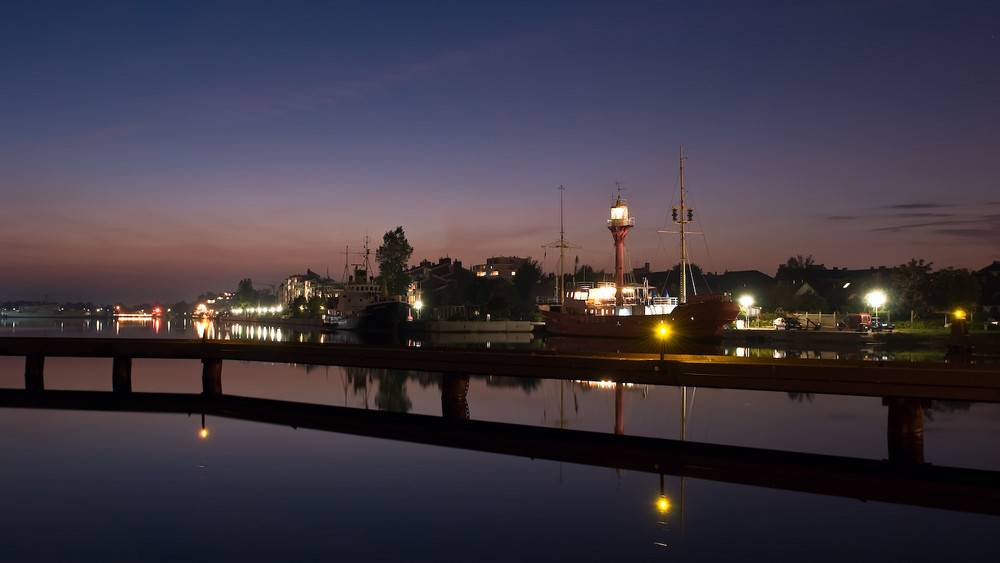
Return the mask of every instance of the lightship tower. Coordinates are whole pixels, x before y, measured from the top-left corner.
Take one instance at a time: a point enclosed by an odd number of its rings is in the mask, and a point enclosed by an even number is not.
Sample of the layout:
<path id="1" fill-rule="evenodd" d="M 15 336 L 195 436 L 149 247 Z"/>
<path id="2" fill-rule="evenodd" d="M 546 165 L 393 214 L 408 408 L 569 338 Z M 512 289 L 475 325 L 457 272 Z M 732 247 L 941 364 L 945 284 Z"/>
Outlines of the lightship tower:
<path id="1" fill-rule="evenodd" d="M 611 209 L 608 227 L 612 234 L 615 245 L 615 275 L 616 297 L 616 307 L 622 307 L 624 303 L 623 295 L 624 277 L 624 241 L 628 232 L 634 225 L 634 219 L 630 217 L 626 201 L 622 199 L 620 194 L 621 188 L 619 184 L 619 191 L 616 202 Z"/>

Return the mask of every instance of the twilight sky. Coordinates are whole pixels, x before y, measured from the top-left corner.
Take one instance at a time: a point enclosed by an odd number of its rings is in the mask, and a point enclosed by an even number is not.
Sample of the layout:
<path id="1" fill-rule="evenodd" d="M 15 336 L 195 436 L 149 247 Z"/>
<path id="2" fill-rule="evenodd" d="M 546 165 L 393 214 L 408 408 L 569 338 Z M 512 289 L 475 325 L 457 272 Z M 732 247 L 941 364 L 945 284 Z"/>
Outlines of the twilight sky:
<path id="1" fill-rule="evenodd" d="M 247 276 L 259 287 L 309 269 L 338 278 L 369 235 L 373 252 L 385 232 L 401 225 L 415 250 L 412 263 L 449 256 L 469 267 L 495 255 L 532 256 L 548 271 L 558 270 L 558 250 L 542 247 L 559 239 L 560 184 L 564 190 L 565 239 L 582 247 L 567 254 L 599 269 L 614 266 L 606 218 L 620 180 L 637 224 L 627 239 L 631 263 L 666 270 L 678 261 L 677 235 L 663 234 L 678 196 L 678 148 L 685 147 L 685 183 L 701 235 L 689 240 L 693 260 L 707 271 L 755 269 L 771 274 L 791 256 L 802 254 L 830 267 L 894 266 L 919 257 L 935 265 L 979 269 L 1000 258 L 1000 8 L 996 1 L 840 0 L 803 2 L 685 1 L 213 1 L 14 1 L 0 9 L 0 300 L 177 301 L 208 291 L 232 290 Z"/>

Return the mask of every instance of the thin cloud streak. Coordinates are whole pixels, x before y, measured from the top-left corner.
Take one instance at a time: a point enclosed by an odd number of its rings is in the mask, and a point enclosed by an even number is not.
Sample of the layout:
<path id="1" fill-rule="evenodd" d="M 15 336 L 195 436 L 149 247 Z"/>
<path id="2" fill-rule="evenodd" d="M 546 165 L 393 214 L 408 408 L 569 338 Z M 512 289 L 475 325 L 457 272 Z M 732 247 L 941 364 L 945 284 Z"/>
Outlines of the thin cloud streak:
<path id="1" fill-rule="evenodd" d="M 222 98 L 214 104 L 215 108 L 234 118 L 276 117 L 295 112 L 310 112 L 341 104 L 347 101 L 361 100 L 376 93 L 422 79 L 427 76 L 457 67 L 474 65 L 490 58 L 501 56 L 505 51 L 518 47 L 515 42 L 487 42 L 471 48 L 451 51 L 425 60 L 407 62 L 389 70 L 373 70 L 364 75 L 329 84 L 298 90 L 287 90 L 271 98 L 255 96 L 242 98 L 238 95 L 222 94 Z"/>

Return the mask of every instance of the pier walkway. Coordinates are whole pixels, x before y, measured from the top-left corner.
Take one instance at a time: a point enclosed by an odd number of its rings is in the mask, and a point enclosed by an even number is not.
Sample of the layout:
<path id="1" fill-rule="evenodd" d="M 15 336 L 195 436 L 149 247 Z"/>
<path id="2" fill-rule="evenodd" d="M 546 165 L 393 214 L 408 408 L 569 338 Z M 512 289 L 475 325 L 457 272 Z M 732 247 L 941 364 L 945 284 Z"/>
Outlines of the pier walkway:
<path id="1" fill-rule="evenodd" d="M 206 392 L 221 384 L 223 362 L 227 360 L 395 369 L 467 375 L 487 375 L 768 391 L 990 402 L 1000 402 L 1000 364 L 982 364 L 843 360 L 748 358 L 700 355 L 659 355 L 559 353 L 542 351 L 469 349 L 337 344 L 161 339 L 0 337 L 0 355 L 25 357 L 26 389 L 44 389 L 44 357 L 101 357 L 113 359 L 113 381 L 116 389 L 130 390 L 131 362 L 136 358 L 201 359 Z"/>

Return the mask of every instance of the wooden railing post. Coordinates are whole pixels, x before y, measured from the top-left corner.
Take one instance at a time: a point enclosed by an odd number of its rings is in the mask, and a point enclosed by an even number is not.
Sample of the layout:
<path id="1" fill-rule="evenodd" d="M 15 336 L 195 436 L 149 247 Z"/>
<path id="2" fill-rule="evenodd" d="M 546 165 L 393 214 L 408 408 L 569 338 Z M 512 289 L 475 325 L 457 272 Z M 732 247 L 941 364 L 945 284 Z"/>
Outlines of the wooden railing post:
<path id="1" fill-rule="evenodd" d="M 25 389 L 28 391 L 40 391 L 44 390 L 44 355 L 38 354 L 30 354 L 26 356 L 25 367 Z"/>
<path id="2" fill-rule="evenodd" d="M 888 457 L 889 461 L 901 465 L 919 466 L 924 464 L 924 430 L 923 426 L 926 401 L 919 399 L 892 397 L 883 397 L 883 405 L 888 406 L 887 429 L 887 435 Z"/>
<path id="3" fill-rule="evenodd" d="M 221 376 L 222 372 L 222 359 L 216 358 L 202 358 L 203 368 L 202 377 L 203 389 L 203 393 L 207 394 L 222 395 L 222 390 Z"/>
<path id="4" fill-rule="evenodd" d="M 132 357 L 116 356 L 113 359 L 113 378 L 112 383 L 114 392 L 119 392 L 126 393 L 131 392 L 132 388 L 131 375 L 132 361 Z"/>

